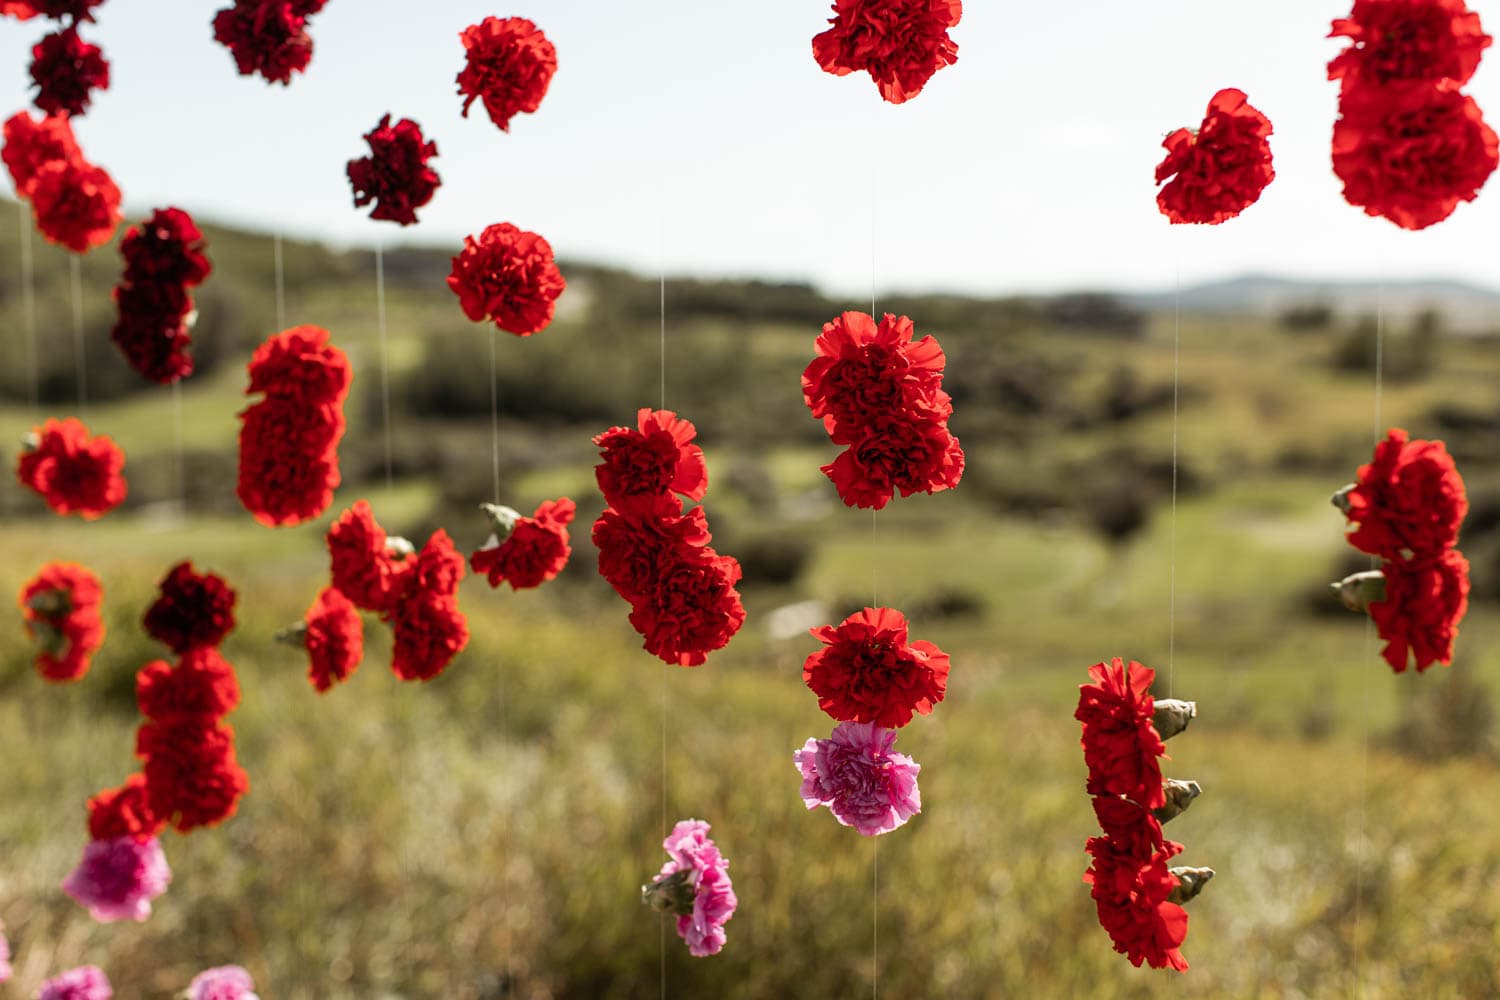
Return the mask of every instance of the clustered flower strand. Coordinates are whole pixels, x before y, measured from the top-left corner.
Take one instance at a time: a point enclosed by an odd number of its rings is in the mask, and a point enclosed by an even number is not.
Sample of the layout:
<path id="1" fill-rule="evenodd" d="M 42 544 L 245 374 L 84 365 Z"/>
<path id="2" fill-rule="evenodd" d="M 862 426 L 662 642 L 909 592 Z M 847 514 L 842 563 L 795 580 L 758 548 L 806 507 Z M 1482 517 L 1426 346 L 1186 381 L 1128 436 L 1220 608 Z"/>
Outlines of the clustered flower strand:
<path id="1" fill-rule="evenodd" d="M 213 270 L 204 252 L 203 235 L 188 212 L 172 207 L 156 210 L 152 216 L 127 232 L 120 249 L 126 263 L 120 284 L 112 292 L 119 316 L 110 336 L 137 374 L 157 384 L 170 384 L 192 374 L 194 366 L 188 351 L 191 341 L 190 333 L 196 314 L 190 290 L 203 282 Z"/>
<path id="2" fill-rule="evenodd" d="M 3 149 L 0 153 L 10 173 L 18 196 L 31 203 L 35 224 L 45 238 L 79 255 L 110 241 L 122 217 L 121 193 L 108 172 L 87 160 L 77 142 L 67 113 L 58 112 L 37 120 L 23 110 L 10 117 L 3 125 Z"/>
<path id="3" fill-rule="evenodd" d="M 1386 644 L 1382 656 L 1397 674 L 1413 663 L 1419 673 L 1436 663 L 1451 664 L 1459 624 L 1467 610 L 1470 587 L 1468 562 L 1456 547 L 1460 527 L 1469 508 L 1464 482 L 1442 441 L 1412 440 L 1402 428 L 1392 428 L 1376 447 L 1372 462 L 1359 468 L 1358 481 L 1336 492 L 1331 501 L 1354 527 L 1345 537 L 1354 548 L 1381 559 L 1381 569 L 1355 574 L 1331 586 L 1349 609 L 1369 614 Z"/>
<path id="4" fill-rule="evenodd" d="M 1088 838 L 1085 847 L 1093 862 L 1082 880 L 1090 886 L 1100 924 L 1109 934 L 1117 952 L 1127 955 L 1132 964 L 1185 971 L 1189 966 L 1179 950 L 1187 935 L 1188 915 L 1181 905 L 1195 897 L 1215 872 L 1208 868 L 1168 867 L 1167 862 L 1182 852 L 1182 845 L 1163 838 L 1162 824 L 1181 814 L 1202 791 L 1196 782 L 1163 779 L 1158 758 L 1165 757 L 1164 740 L 1182 732 L 1196 715 L 1196 703 L 1152 698 L 1150 690 L 1156 672 L 1136 662 L 1117 659 L 1088 668 L 1093 683 L 1082 685 L 1075 717 L 1082 725 L 1082 746 L 1088 771 L 1087 786 L 1103 836 Z"/>

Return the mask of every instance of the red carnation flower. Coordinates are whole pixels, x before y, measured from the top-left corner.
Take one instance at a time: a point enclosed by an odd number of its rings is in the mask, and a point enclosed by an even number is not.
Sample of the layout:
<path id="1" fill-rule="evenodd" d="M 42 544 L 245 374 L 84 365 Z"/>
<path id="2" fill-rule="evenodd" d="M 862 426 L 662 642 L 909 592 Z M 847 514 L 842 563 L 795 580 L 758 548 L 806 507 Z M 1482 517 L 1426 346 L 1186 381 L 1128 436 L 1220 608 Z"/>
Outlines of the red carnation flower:
<path id="1" fill-rule="evenodd" d="M 1329 38 L 1346 37 L 1352 43 L 1328 65 L 1328 79 L 1342 80 L 1345 93 L 1356 86 L 1380 86 L 1402 82 L 1451 82 L 1459 86 L 1470 80 L 1492 39 L 1483 32 L 1478 14 L 1469 11 L 1462 0 L 1355 0 L 1349 17 L 1334 20 Z"/>
<path id="2" fill-rule="evenodd" d="M 1100 827 L 1111 841 L 1115 850 L 1148 861 L 1155 853 L 1163 853 L 1168 859 L 1181 853 L 1183 845 L 1165 840 L 1160 823 L 1149 810 L 1128 800 L 1112 796 L 1093 796 L 1092 803 Z"/>
<path id="3" fill-rule="evenodd" d="M 122 502 L 127 494 L 127 483 L 123 476 L 124 454 L 108 435 L 90 437 L 85 425 L 73 417 L 61 421 L 50 419 L 33 431 L 18 462 L 18 477 L 21 483 L 41 495 L 52 510 L 61 515 L 77 513 L 86 520 L 95 520 Z"/>
<path id="4" fill-rule="evenodd" d="M 33 104 L 47 115 L 59 113 L 81 116 L 88 109 L 93 89 L 103 90 L 109 87 L 109 65 L 100 48 L 82 40 L 75 24 L 46 36 L 33 47 L 30 74 L 37 91 Z"/>
<path id="5" fill-rule="evenodd" d="M 1350 543 L 1361 551 L 1398 561 L 1436 556 L 1454 545 L 1468 506 L 1464 482 L 1442 441 L 1409 440 L 1406 430 L 1394 427 L 1376 448 L 1372 463 L 1359 467 L 1358 483 L 1341 497 L 1348 521 L 1359 526 L 1347 536 Z"/>
<path id="6" fill-rule="evenodd" d="M 167 824 L 152 811 L 143 773 L 135 773 L 130 776 L 121 787 L 100 792 L 87 801 L 89 833 L 92 840 L 112 840 L 127 836 L 143 842 L 157 836 Z"/>
<path id="7" fill-rule="evenodd" d="M 432 595 L 450 596 L 456 593 L 466 571 L 466 561 L 444 529 L 436 529 L 416 557 L 413 572 L 408 587 Z"/>
<path id="8" fill-rule="evenodd" d="M 813 56 L 824 71 L 839 76 L 867 70 L 886 101 L 899 105 L 917 95 L 937 71 L 957 62 L 957 46 L 950 38 L 947 31 L 959 23 L 962 13 L 962 0 L 835 0 L 831 28 L 813 38 Z"/>
<path id="9" fill-rule="evenodd" d="M 685 559 L 684 550 L 705 547 L 711 539 L 703 508 L 696 507 L 684 513 L 678 500 L 669 496 L 657 497 L 652 506 L 640 506 L 628 513 L 607 507 L 593 526 L 592 539 L 599 551 L 599 572 L 620 596 L 633 603 L 655 589 L 663 568 Z"/>
<path id="10" fill-rule="evenodd" d="M 52 161 L 41 166 L 33 177 L 30 195 L 36 225 L 47 239 L 76 253 L 83 253 L 110 240 L 123 216 L 120 209 L 121 193 L 108 173 L 101 168 L 81 161 Z"/>
<path id="11" fill-rule="evenodd" d="M 298 4 L 283 0 L 234 0 L 233 6 L 217 11 L 213 23 L 215 40 L 230 50 L 239 74 L 243 76 L 259 73 L 269 82 L 288 85 L 293 74 L 303 72 L 310 63 L 314 42 L 306 30 L 307 14 L 316 12 L 309 3 Z"/>
<path id="12" fill-rule="evenodd" d="M 18 195 L 29 198 L 34 187 L 36 176 L 44 165 L 55 162 L 65 163 L 82 160 L 82 155 L 67 115 L 48 115 L 34 121 L 28 112 L 20 111 L 4 122 L 3 130 L 3 149 L 0 154 L 11 175 Z"/>
<path id="13" fill-rule="evenodd" d="M 356 608 L 339 590 L 329 587 L 320 593 L 304 616 L 303 641 L 309 655 L 308 677 L 315 689 L 321 693 L 352 676 L 363 657 L 363 625 Z"/>
<path id="14" fill-rule="evenodd" d="M 143 769 L 151 810 L 183 833 L 200 826 L 213 826 L 231 817 L 249 786 L 248 777 L 236 760 L 233 729 L 226 722 L 185 722 L 144 724 L 138 730 L 136 756 L 144 761 Z"/>
<path id="15" fill-rule="evenodd" d="M 492 588 L 508 580 L 513 590 L 534 588 L 557 577 L 567 563 L 571 549 L 567 527 L 575 518 L 576 504 L 568 497 L 542 502 L 531 517 L 519 517 L 503 541 L 493 533 L 484 547 L 471 554 L 470 565 L 475 573 L 487 575 Z"/>
<path id="16" fill-rule="evenodd" d="M 1419 230 L 1446 219 L 1461 201 L 1472 201 L 1500 162 L 1500 140 L 1485 122 L 1477 104 L 1451 84 L 1412 83 L 1375 88 L 1357 87 L 1346 91 L 1340 99 L 1341 118 L 1334 125 L 1332 153 L 1333 170 L 1343 183 L 1345 200 L 1373 216 L 1381 216 L 1406 229 Z"/>
<path id="17" fill-rule="evenodd" d="M 136 696 L 141 713 L 154 722 L 169 724 L 198 722 L 207 725 L 230 713 L 240 704 L 241 692 L 233 667 L 212 647 L 198 647 L 185 652 L 175 667 L 161 660 L 150 662 L 137 673 Z"/>
<path id="18" fill-rule="evenodd" d="M 690 443 L 698 433 L 693 424 L 670 411 L 641 408 L 637 415 L 637 430 L 616 426 L 593 438 L 593 443 L 600 447 L 604 461 L 596 466 L 596 478 L 607 504 L 620 510 L 642 503 L 650 505 L 654 498 L 672 493 L 681 494 L 694 501 L 702 501 L 707 489 L 707 473 L 702 449 Z"/>
<path id="19" fill-rule="evenodd" d="M 1382 655 L 1396 672 L 1404 672 L 1410 658 L 1420 673 L 1435 663 L 1450 664 L 1459 623 L 1466 613 L 1470 588 L 1468 561 L 1457 550 L 1450 550 L 1435 558 L 1406 562 L 1386 562 L 1382 567 L 1386 590 L 1386 599 L 1370 603 L 1369 612 L 1386 644 Z"/>
<path id="20" fill-rule="evenodd" d="M 352 375 L 344 352 L 327 344 L 328 331 L 306 325 L 273 336 L 257 350 L 248 368 L 251 380 L 246 394 L 262 392 L 266 398 L 241 412 L 240 461 L 237 493 L 246 509 L 261 523 L 271 526 L 301 523 L 325 512 L 341 479 L 336 448 L 346 428 L 342 408 Z"/>
<path id="21" fill-rule="evenodd" d="M 147 282 L 177 286 L 197 286 L 211 274 L 212 267 L 204 252 L 204 237 L 189 213 L 174 207 L 155 210 L 151 216 L 128 232 L 122 241 L 120 249 L 126 263 L 123 279 L 130 284 Z"/>
<path id="22" fill-rule="evenodd" d="M 105 0 L 31 0 L 21 6 L 29 6 L 42 15 L 55 20 L 70 18 L 76 21 L 93 21 L 92 9 L 102 4 Z"/>
<path id="23" fill-rule="evenodd" d="M 437 144 L 425 140 L 419 125 L 410 119 L 402 119 L 394 126 L 389 125 L 391 117 L 388 113 L 364 138 L 371 148 L 371 155 L 348 161 L 346 171 L 354 191 L 356 208 L 376 202 L 370 217 L 376 220 L 394 221 L 404 226 L 418 221 L 414 210 L 429 203 L 441 182 L 439 175 L 427 162 L 438 154 Z"/>
<path id="24" fill-rule="evenodd" d="M 1131 850 L 1122 850 L 1110 837 L 1088 839 L 1087 848 L 1094 861 L 1084 878 L 1084 883 L 1091 884 L 1099 921 L 1110 935 L 1116 951 L 1126 955 L 1136 967 L 1146 962 L 1153 968 L 1171 968 L 1184 972 L 1189 966 L 1179 950 L 1186 937 L 1188 916 L 1181 906 L 1166 900 L 1178 883 L 1167 867 L 1168 854 L 1164 852 L 1152 855 L 1144 861 Z"/>
<path id="25" fill-rule="evenodd" d="M 1245 93 L 1236 89 L 1222 89 L 1211 100 L 1201 126 L 1196 132 L 1183 127 L 1170 134 L 1163 143 L 1168 155 L 1156 168 L 1156 183 L 1168 182 L 1157 195 L 1159 210 L 1174 224 L 1219 224 L 1240 214 L 1256 201 L 1275 176 L 1268 139 L 1273 129 L 1267 117 L 1249 104 Z"/>
<path id="26" fill-rule="evenodd" d="M 941 387 L 946 358 L 937 340 L 930 335 L 913 342 L 914 324 L 908 317 L 885 313 L 878 327 L 871 315 L 851 310 L 825 325 L 816 342 L 817 355 L 802 374 L 803 398 L 815 417 L 822 419 L 830 438 L 837 444 L 854 444 L 865 427 L 877 416 L 919 410 L 935 419 L 946 419 L 951 412 L 951 401 Z"/>
<path id="27" fill-rule="evenodd" d="M 399 603 L 392 617 L 394 632 L 392 670 L 402 680 L 430 680 L 441 674 L 467 643 L 469 635 L 466 619 L 453 596 L 433 593 L 416 589 Z"/>
<path id="28" fill-rule="evenodd" d="M 218 646 L 235 625 L 234 611 L 237 595 L 224 579 L 212 573 L 196 574 L 190 561 L 184 561 L 174 566 L 159 584 L 160 595 L 144 615 L 144 627 L 148 634 L 165 644 L 174 652 L 181 654 L 197 648 Z"/>
<path id="29" fill-rule="evenodd" d="M 192 343 L 187 326 L 192 303 L 183 286 L 150 282 L 118 286 L 112 291 L 119 316 L 109 335 L 132 368 L 143 377 L 159 384 L 169 384 L 192 374 L 194 367 L 193 358 L 187 353 Z"/>
<path id="30" fill-rule="evenodd" d="M 706 662 L 707 654 L 727 645 L 744 623 L 745 613 L 736 585 L 742 577 L 740 564 L 733 557 L 717 555 L 711 548 L 676 548 L 671 561 L 661 567 L 650 589 L 634 601 L 629 621 L 644 638 L 644 649 L 671 665 L 696 666 Z"/>
<path id="31" fill-rule="evenodd" d="M 97 577 L 86 568 L 72 563 L 54 562 L 46 564 L 23 588 L 19 596 L 19 604 L 29 636 L 41 645 L 34 663 L 44 679 L 61 682 L 76 681 L 87 673 L 92 655 L 102 644 L 106 629 L 99 613 L 103 592 Z"/>
<path id="32" fill-rule="evenodd" d="M 270 337 L 255 351 L 247 368 L 250 378 L 247 394 L 262 393 L 269 398 L 285 399 L 303 405 L 322 404 L 341 405 L 347 395 L 352 379 L 352 369 L 344 352 L 329 343 L 330 333 L 321 327 L 305 325 L 292 328 Z"/>
<path id="33" fill-rule="evenodd" d="M 837 721 L 867 722 L 890 729 L 907 725 L 914 713 L 929 714 L 933 706 L 944 698 L 950 666 L 949 656 L 932 643 L 922 641 L 908 642 L 908 622 L 899 610 L 883 608 L 867 608 L 846 618 L 839 626 L 821 626 L 810 631 L 826 647 L 811 654 L 804 663 L 803 679 L 819 699 L 819 706 Z"/>
<path id="34" fill-rule="evenodd" d="M 557 66 L 556 49 L 533 22 L 524 18 L 488 17 L 460 33 L 466 55 L 465 67 L 457 76 L 458 93 L 465 97 L 462 112 L 466 118 L 473 101 L 480 98 L 492 121 L 503 131 L 508 131 L 510 120 L 515 114 L 536 112 L 545 96 Z"/>
<path id="35" fill-rule="evenodd" d="M 36 17 L 39 13 L 35 3 L 30 0 L 0 0 L 0 17 L 12 17 L 22 21 Z"/>
<path id="36" fill-rule="evenodd" d="M 492 320 L 500 330 L 527 337 L 546 328 L 555 315 L 555 301 L 565 290 L 566 282 L 556 266 L 551 245 L 538 234 L 522 230 L 507 222 L 486 227 L 477 240 L 472 236 L 466 236 L 463 250 L 452 259 L 452 271 L 447 280 L 450 288 L 458 295 L 464 312 L 471 321 Z"/>
<path id="37" fill-rule="evenodd" d="M 406 588 L 415 564 L 410 545 L 399 539 L 400 544 L 391 545 L 383 528 L 377 523 L 367 502 L 361 499 L 337 518 L 326 536 L 330 552 L 332 585 L 357 607 L 382 614 L 390 612 Z"/>
<path id="38" fill-rule="evenodd" d="M 859 441 L 821 469 L 834 484 L 843 502 L 852 507 L 883 509 L 898 489 L 904 497 L 921 491 L 930 494 L 957 487 L 961 479 L 965 464 L 965 456 L 958 439 L 950 434 L 944 422 L 930 420 L 883 416 L 871 420 Z"/>
<path id="39" fill-rule="evenodd" d="M 1087 791 L 1095 795 L 1122 795 L 1147 808 L 1157 808 L 1165 804 L 1159 758 L 1165 755 L 1165 747 L 1153 724 L 1154 700 L 1149 692 L 1156 672 L 1132 660 L 1127 664 L 1117 656 L 1109 664 L 1098 663 L 1088 669 L 1094 683 L 1081 686 L 1075 717 L 1082 723 L 1082 744 L 1089 773 Z"/>

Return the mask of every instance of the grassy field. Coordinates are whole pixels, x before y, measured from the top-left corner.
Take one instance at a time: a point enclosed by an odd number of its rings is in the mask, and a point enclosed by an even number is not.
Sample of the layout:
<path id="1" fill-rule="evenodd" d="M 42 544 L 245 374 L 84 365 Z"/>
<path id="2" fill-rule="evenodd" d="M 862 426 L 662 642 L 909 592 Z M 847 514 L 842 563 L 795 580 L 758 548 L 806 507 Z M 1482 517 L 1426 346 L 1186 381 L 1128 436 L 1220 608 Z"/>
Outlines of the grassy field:
<path id="1" fill-rule="evenodd" d="M 703 416 L 711 477 L 708 513 L 726 552 L 784 541 L 809 553 L 798 571 L 746 582 L 747 628 L 702 670 L 668 669 L 641 651 L 622 604 L 594 574 L 586 522 L 598 508 L 587 437 L 656 398 L 653 330 L 600 319 L 610 302 L 599 296 L 538 338 L 501 342 L 503 367 L 568 391 L 553 365 L 596 378 L 581 348 L 602 337 L 629 364 L 622 386 L 595 379 L 601 398 L 627 401 L 610 419 L 501 419 L 506 500 L 524 507 L 567 490 L 581 502 L 573 569 L 545 590 L 516 594 L 463 584 L 473 642 L 440 680 L 407 686 L 389 674 L 389 633 L 369 620 L 365 664 L 348 684 L 320 698 L 304 680 L 305 662 L 271 636 L 302 613 L 326 579 L 325 524 L 267 531 L 222 503 L 243 368 L 233 360 L 183 389 L 181 426 L 190 480 L 211 480 L 178 510 L 171 475 L 143 478 L 138 503 L 91 525 L 49 517 L 8 483 L 0 589 L 13 593 L 47 559 L 86 561 L 105 582 L 109 637 L 86 681 L 54 688 L 36 678 L 18 628 L 0 633 L 0 913 L 17 952 L 12 996 L 27 996 L 45 975 L 84 961 L 104 966 L 122 998 L 169 996 L 205 965 L 242 962 L 269 998 L 629 998 L 668 995 L 687 998 L 823 998 L 870 991 L 893 997 L 1482 997 L 1500 995 L 1500 785 L 1490 706 L 1500 678 L 1500 618 L 1487 600 L 1472 606 L 1454 668 L 1393 677 L 1359 618 L 1320 611 L 1315 597 L 1347 552 L 1329 496 L 1370 453 L 1373 379 L 1325 365 L 1336 330 L 1296 337 L 1260 321 L 1184 316 L 1181 332 L 1183 493 L 1174 522 L 1155 466 L 1172 448 L 1169 405 L 1103 420 L 1091 409 L 1120 365 L 1145 387 L 1171 386 L 1174 318 L 1155 316 L 1141 338 L 1042 330 L 934 330 L 972 365 L 1045 369 L 1076 417 L 1018 415 L 980 382 L 968 385 L 952 424 L 970 452 L 969 477 L 957 492 L 899 501 L 876 518 L 840 507 L 816 467 L 833 455 L 800 407 L 796 377 L 817 331 L 784 321 L 677 321 L 671 328 L 667 399 L 753 401 L 744 428 Z M 164 841 L 175 879 L 146 924 L 97 926 L 57 888 L 85 841 L 83 800 L 132 770 L 133 672 L 162 653 L 138 628 L 157 579 L 180 558 L 224 574 L 240 591 L 239 626 L 226 645 L 246 695 L 233 721 L 253 788 L 229 824 Z M 1133 969 L 1111 950 L 1080 878 L 1093 822 L 1072 710 L 1088 665 L 1119 654 L 1159 668 L 1158 690 L 1199 701 L 1199 721 L 1169 745 L 1168 774 L 1201 781 L 1206 795 L 1167 832 L 1219 875 L 1191 908 L 1187 975 Z M 924 813 L 876 845 L 801 805 L 791 751 L 832 726 L 799 678 L 810 637 L 774 638 L 765 627 L 772 609 L 812 599 L 837 616 L 878 594 L 954 657 L 948 700 L 903 731 L 898 747 L 920 761 Z M 388 491 L 379 472 L 378 352 L 370 287 L 356 263 L 319 285 L 290 289 L 291 320 L 327 324 L 358 365 L 340 509 L 366 495 L 383 521 L 417 533 L 441 522 L 465 548 L 481 543 L 490 472 L 488 415 L 418 413 L 401 401 L 445 357 L 488 373 L 487 333 L 454 324 L 448 293 L 395 286 L 391 304 L 399 475 Z M 662 825 L 690 815 L 712 822 L 741 902 L 721 956 L 692 960 L 656 916 L 638 903 L 639 885 L 660 866 Z M 1492 342 L 1449 342 L 1433 374 L 1387 385 L 1383 416 L 1430 437 L 1440 405 L 1493 406 L 1500 360 Z M 90 406 L 89 423 L 125 444 L 133 467 L 172 466 L 177 423 L 171 393 L 153 391 Z M 1149 479 L 1154 485 L 1141 529 L 1111 543 L 1090 526 L 1089 499 Z M 246 273 L 266 244 L 225 233 L 225 270 Z M 15 441 L 33 421 L 24 399 L 0 407 L 0 440 Z M 1463 456 L 1472 484 L 1492 482 L 1500 467 L 1472 443 Z M 19 335 L 13 299 L 0 305 L 10 349 Z M 1021 490 L 1044 490 L 1046 504 L 1016 505 Z M 1146 471 L 1112 472 L 1127 453 Z"/>

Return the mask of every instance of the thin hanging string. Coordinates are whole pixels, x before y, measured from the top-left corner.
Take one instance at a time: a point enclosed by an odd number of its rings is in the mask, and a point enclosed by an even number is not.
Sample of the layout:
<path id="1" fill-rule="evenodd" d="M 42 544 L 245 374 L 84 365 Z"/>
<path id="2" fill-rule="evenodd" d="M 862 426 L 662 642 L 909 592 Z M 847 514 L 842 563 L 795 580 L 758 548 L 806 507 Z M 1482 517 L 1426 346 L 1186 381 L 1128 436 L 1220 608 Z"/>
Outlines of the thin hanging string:
<path id="1" fill-rule="evenodd" d="M 187 492 L 185 474 L 183 403 L 181 378 L 171 382 L 171 395 L 173 415 L 174 439 L 174 467 L 175 489 L 179 514 L 185 514 L 187 506 Z"/>
<path id="2" fill-rule="evenodd" d="M 496 504 L 501 503 L 500 434 L 498 400 L 498 342 L 499 328 L 493 325 L 490 332 L 490 407 L 491 429 L 492 484 Z"/>
<path id="3" fill-rule="evenodd" d="M 1168 674 L 1168 698 L 1174 698 L 1175 670 L 1176 567 L 1177 555 L 1177 519 L 1179 472 L 1181 307 L 1181 281 L 1180 260 L 1174 268 L 1174 331 L 1170 503 L 1169 531 Z"/>
<path id="4" fill-rule="evenodd" d="M 663 220 L 659 226 L 659 409 L 666 410 L 666 296 L 665 225 Z M 661 793 L 660 800 L 660 827 L 663 840 L 667 838 L 668 828 L 667 791 L 667 745 L 668 677 L 669 665 L 664 662 L 661 677 L 659 733 Z M 666 913 L 662 912 L 659 927 L 660 995 L 663 1000 L 667 997 L 666 958 Z"/>
<path id="5" fill-rule="evenodd" d="M 878 326 L 879 321 L 876 302 L 878 245 L 877 240 L 877 174 L 872 160 L 871 181 L 871 192 L 869 200 L 870 234 L 870 293 L 872 321 Z M 871 962 L 872 976 L 872 998 L 878 998 L 878 938 L 879 836 L 872 838 L 872 907 L 871 912 L 872 946 Z M 871 575 L 872 607 L 878 607 L 878 510 L 871 508 L 871 542 L 872 546 Z"/>
<path id="6" fill-rule="evenodd" d="M 286 316 L 284 270 L 283 238 L 278 230 L 274 235 L 273 249 L 276 319 L 278 331 L 286 329 Z"/>
<path id="7" fill-rule="evenodd" d="M 26 202 L 17 200 L 20 235 L 20 258 L 22 314 L 23 326 L 26 332 L 29 385 L 29 402 L 34 422 L 40 420 L 39 365 L 35 300 L 35 281 L 32 242 L 32 228 Z"/>
<path id="8" fill-rule="evenodd" d="M 83 299 L 80 258 L 76 255 L 70 255 L 70 276 L 74 345 L 78 399 L 80 412 L 86 412 L 88 404 L 87 389 L 87 366 L 84 331 Z"/>
<path id="9" fill-rule="evenodd" d="M 381 392 L 385 485 L 388 499 L 393 489 L 393 452 L 390 389 L 389 352 L 386 307 L 383 244 L 377 241 L 375 249 L 376 289 L 376 308 L 381 370 Z"/>

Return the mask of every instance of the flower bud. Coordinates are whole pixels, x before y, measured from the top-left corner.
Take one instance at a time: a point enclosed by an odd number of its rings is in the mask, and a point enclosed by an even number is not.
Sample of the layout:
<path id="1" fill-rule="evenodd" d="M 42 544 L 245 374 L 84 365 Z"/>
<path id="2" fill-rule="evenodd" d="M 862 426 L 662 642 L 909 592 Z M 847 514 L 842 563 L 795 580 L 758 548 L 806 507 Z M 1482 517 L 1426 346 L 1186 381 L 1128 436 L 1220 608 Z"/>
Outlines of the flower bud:
<path id="1" fill-rule="evenodd" d="M 494 538 L 493 546 L 501 544 L 510 536 L 518 522 L 522 519 L 523 515 L 515 509 L 502 505 L 490 503 L 483 503 L 479 506 L 490 522 Z M 493 547 L 490 543 L 486 543 L 485 548 Z"/>
<path id="2" fill-rule="evenodd" d="M 655 910 L 688 917 L 693 913 L 695 894 L 694 876 L 695 872 L 691 869 L 681 869 L 655 881 L 642 886 L 642 902 Z"/>
<path id="3" fill-rule="evenodd" d="M 1153 814 L 1159 822 L 1165 823 L 1186 811 L 1195 799 L 1202 794 L 1201 786 L 1195 781 L 1184 781 L 1173 779 L 1167 779 L 1162 783 L 1167 804 L 1154 810 Z"/>
<path id="4" fill-rule="evenodd" d="M 307 622 L 304 620 L 278 631 L 275 636 L 276 641 L 299 647 L 305 647 L 308 630 Z"/>
<path id="5" fill-rule="evenodd" d="M 1188 902 L 1197 896 L 1215 873 L 1211 868 L 1201 867 L 1175 867 L 1170 869 L 1170 873 L 1178 879 L 1178 884 L 1168 897 L 1168 901 L 1180 904 Z"/>
<path id="6" fill-rule="evenodd" d="M 1384 573 L 1378 569 L 1355 574 L 1329 586 L 1346 607 L 1353 611 L 1364 613 L 1368 612 L 1370 604 L 1386 600 L 1386 587 Z"/>
<path id="7" fill-rule="evenodd" d="M 1166 740 L 1186 730 L 1191 720 L 1196 718 L 1196 702 L 1168 699 L 1155 699 L 1154 703 L 1153 724 L 1162 740 Z"/>
<path id="8" fill-rule="evenodd" d="M 1329 502 L 1343 513 L 1348 514 L 1351 509 L 1351 505 L 1348 499 L 1349 495 L 1357 488 L 1355 484 L 1350 484 L 1343 487 L 1332 495 Z"/>

